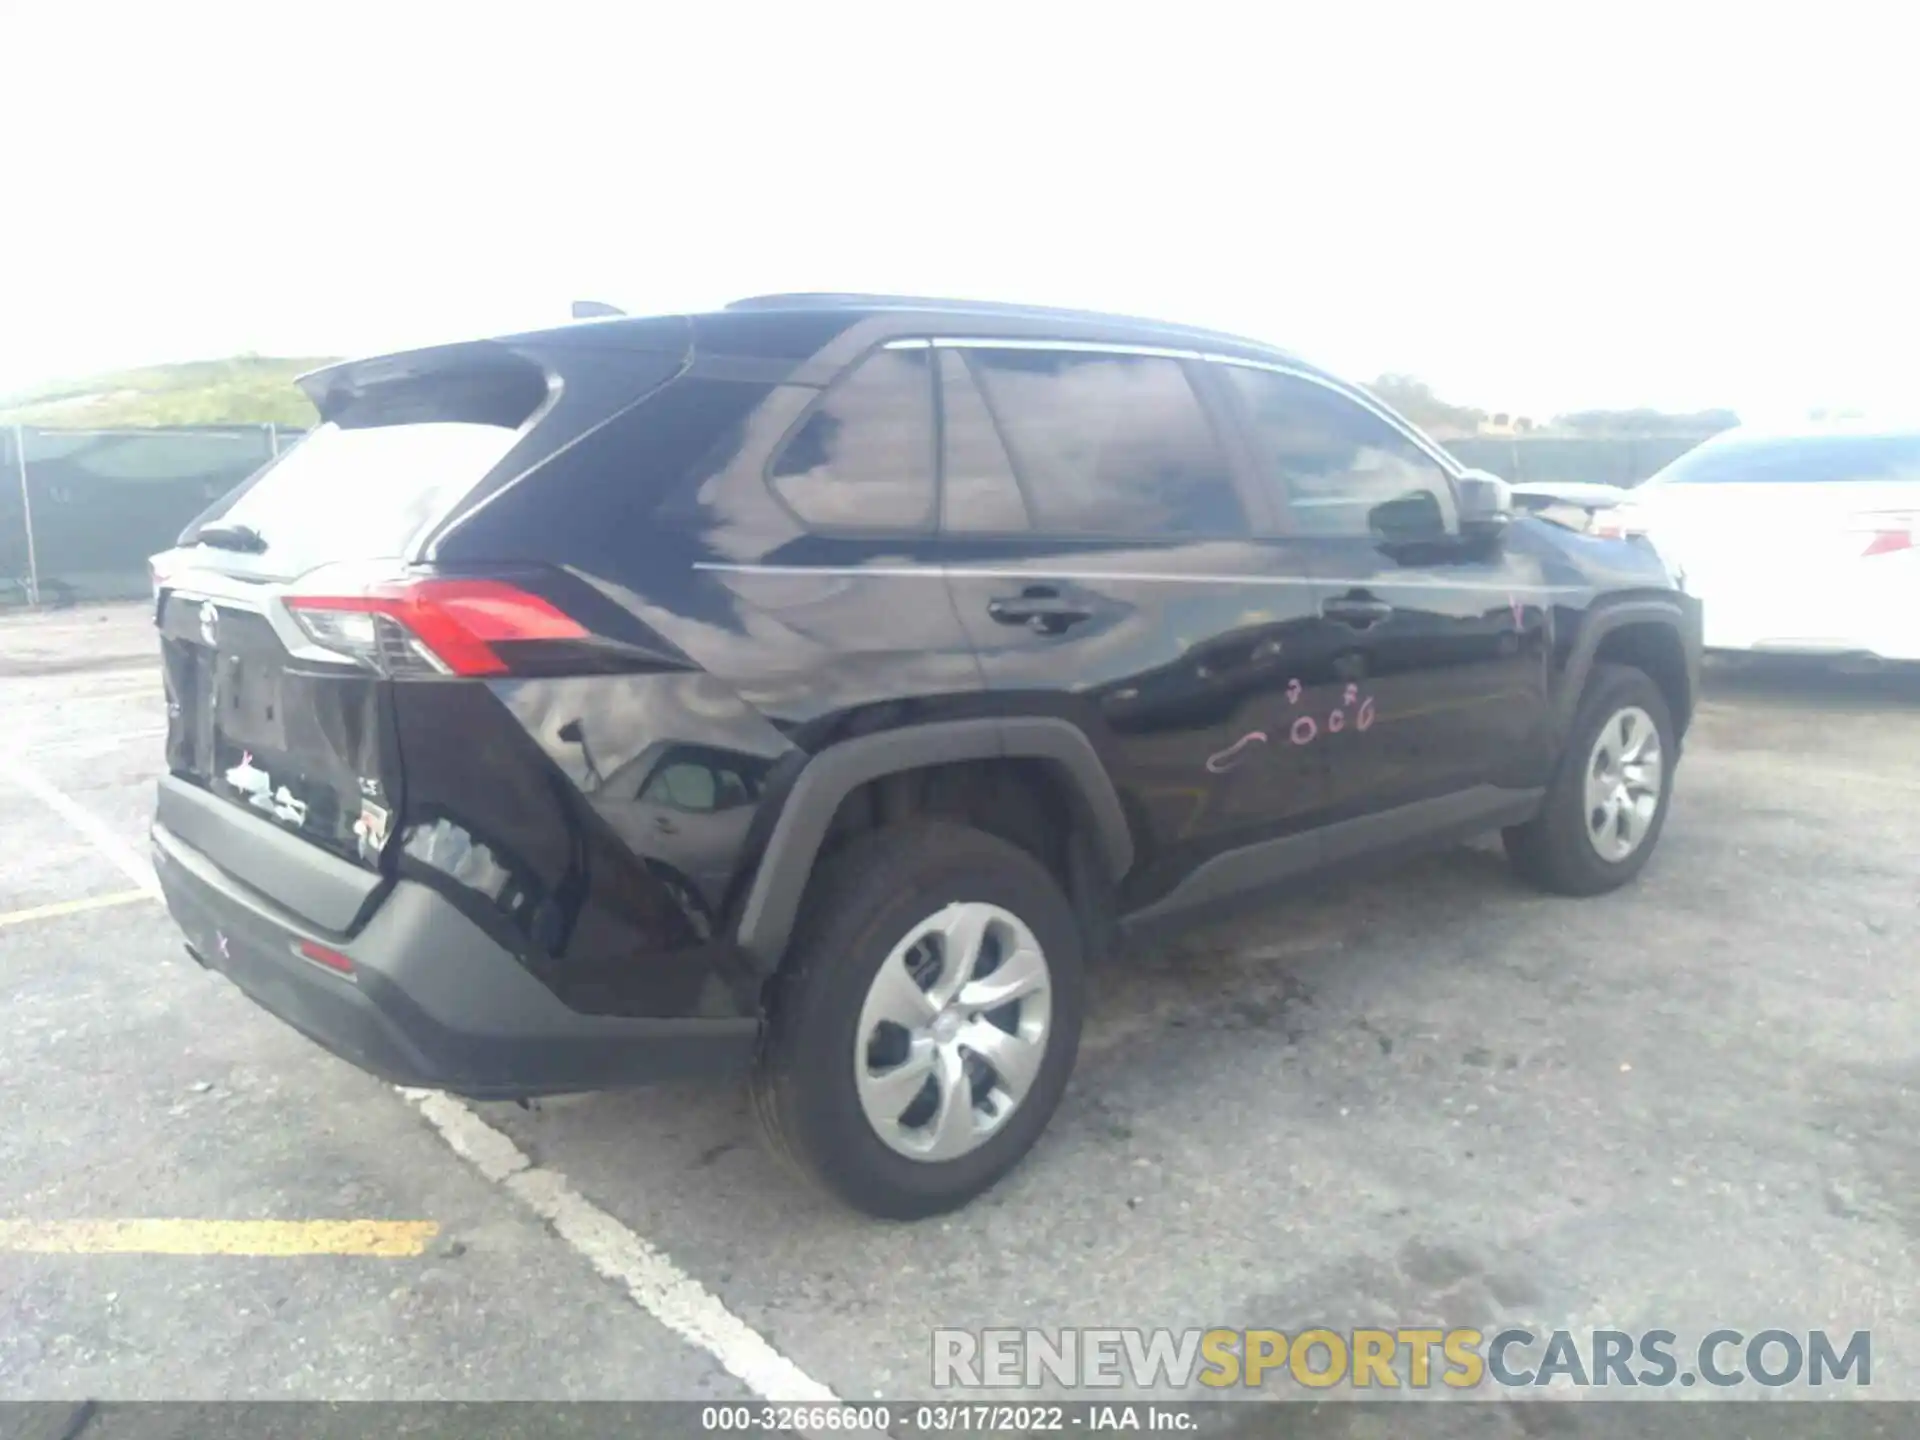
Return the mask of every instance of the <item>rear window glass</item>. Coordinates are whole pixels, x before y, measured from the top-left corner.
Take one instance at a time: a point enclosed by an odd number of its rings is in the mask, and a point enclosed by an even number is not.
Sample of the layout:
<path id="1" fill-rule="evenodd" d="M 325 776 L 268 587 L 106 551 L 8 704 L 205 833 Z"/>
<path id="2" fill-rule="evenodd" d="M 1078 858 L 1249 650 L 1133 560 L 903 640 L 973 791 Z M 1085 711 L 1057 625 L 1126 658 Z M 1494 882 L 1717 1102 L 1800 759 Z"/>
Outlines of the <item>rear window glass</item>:
<path id="1" fill-rule="evenodd" d="M 1648 484 L 1799 483 L 1901 479 L 1920 479 L 1920 436 L 1876 435 L 1833 435 L 1767 438 L 1755 437 L 1704 444 L 1678 458 L 1650 479 Z"/>
<path id="2" fill-rule="evenodd" d="M 414 537 L 482 479 L 514 445 L 519 431 L 502 426 L 463 422 L 430 422 L 348 429 L 324 423 L 283 456 L 211 523 L 251 526 L 266 540 L 265 558 L 283 574 L 294 575 L 326 562 L 400 556 Z"/>
<path id="3" fill-rule="evenodd" d="M 772 464 L 771 481 L 778 494 L 806 524 L 826 529 L 917 531 L 931 529 L 934 509 L 933 407 L 929 349 L 921 348 L 879 350 L 833 386 Z"/>

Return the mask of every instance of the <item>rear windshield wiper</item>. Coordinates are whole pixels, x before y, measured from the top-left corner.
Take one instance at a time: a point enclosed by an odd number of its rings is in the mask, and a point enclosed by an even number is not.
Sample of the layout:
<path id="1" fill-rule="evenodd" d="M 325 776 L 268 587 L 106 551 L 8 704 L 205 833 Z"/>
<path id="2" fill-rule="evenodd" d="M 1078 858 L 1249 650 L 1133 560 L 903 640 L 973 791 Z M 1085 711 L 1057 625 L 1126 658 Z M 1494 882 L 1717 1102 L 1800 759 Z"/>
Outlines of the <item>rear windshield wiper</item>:
<path id="1" fill-rule="evenodd" d="M 256 528 L 243 524 L 215 524 L 203 528 L 193 537 L 196 544 L 249 553 L 262 553 L 268 548 L 266 538 Z"/>

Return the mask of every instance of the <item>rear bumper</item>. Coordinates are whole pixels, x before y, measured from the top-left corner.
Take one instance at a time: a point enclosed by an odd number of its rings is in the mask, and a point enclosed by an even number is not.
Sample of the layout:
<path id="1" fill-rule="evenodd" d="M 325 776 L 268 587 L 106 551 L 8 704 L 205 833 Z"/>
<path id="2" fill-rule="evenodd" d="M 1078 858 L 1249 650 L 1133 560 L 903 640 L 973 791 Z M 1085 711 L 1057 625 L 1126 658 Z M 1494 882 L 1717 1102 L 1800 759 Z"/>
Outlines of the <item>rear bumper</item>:
<path id="1" fill-rule="evenodd" d="M 1724 579 L 1702 590 L 1705 612 L 1705 646 L 1711 651 L 1813 656 L 1869 656 L 1891 661 L 1920 661 L 1920 550 L 1862 559 L 1830 572 L 1796 576 L 1788 583 L 1776 577 Z"/>
<path id="2" fill-rule="evenodd" d="M 168 906 L 197 960 L 229 978 L 254 1001 L 326 1049 L 385 1080 L 482 1098 L 506 1098 L 618 1087 L 743 1070 L 751 1063 L 758 1026 L 751 1018 L 638 1019 L 580 1014 L 568 1008 L 442 896 L 419 883 L 398 882 L 351 941 L 328 938 L 226 872 L 160 822 L 152 831 L 153 859 Z M 351 959 L 352 975 L 339 973 L 301 955 L 304 940 Z"/>

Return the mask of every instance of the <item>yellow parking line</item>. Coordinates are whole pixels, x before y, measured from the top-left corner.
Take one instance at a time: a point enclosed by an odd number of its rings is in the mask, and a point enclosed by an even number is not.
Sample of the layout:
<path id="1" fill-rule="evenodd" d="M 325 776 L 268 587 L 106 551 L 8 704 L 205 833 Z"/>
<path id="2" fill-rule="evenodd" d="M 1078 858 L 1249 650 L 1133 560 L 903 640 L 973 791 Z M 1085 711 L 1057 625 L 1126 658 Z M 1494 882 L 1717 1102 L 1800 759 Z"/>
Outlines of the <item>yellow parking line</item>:
<path id="1" fill-rule="evenodd" d="M 0 1252 L 51 1254 L 142 1254 L 283 1257 L 330 1255 L 399 1258 L 419 1255 L 440 1230 L 437 1222 L 349 1220 L 245 1221 L 165 1219 L 59 1221 L 0 1220 Z"/>
<path id="2" fill-rule="evenodd" d="M 31 907 L 0 914 L 0 927 L 47 919 L 157 898 L 147 890 L 130 890 Z"/>

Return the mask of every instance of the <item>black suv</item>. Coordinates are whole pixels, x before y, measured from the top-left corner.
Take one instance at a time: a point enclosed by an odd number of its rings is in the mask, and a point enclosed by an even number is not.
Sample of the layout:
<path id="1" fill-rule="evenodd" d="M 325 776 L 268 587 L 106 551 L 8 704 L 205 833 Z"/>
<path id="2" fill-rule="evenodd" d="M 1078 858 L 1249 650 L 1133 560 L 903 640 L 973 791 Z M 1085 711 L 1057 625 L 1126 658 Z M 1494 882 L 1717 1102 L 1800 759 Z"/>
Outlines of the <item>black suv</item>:
<path id="1" fill-rule="evenodd" d="M 1701 617 L 1651 546 L 1516 512 L 1507 486 L 1456 461 L 1365 393 L 1263 343 L 1172 325 L 1065 311 L 888 297 L 796 296 L 667 318 L 616 318 L 336 365 L 302 381 L 325 423 L 197 520 L 154 565 L 170 729 L 153 839 L 160 882 L 193 953 L 303 1033 L 379 1076 L 479 1097 L 521 1096 L 749 1069 L 775 1147 L 856 1207 L 907 1218 L 954 1206 L 990 1185 L 1036 1141 L 1069 1080 L 1085 1004 L 1087 959 L 1135 928 L 1193 916 L 1347 861 L 1501 829 L 1517 869 L 1551 890 L 1594 895 L 1631 879 L 1656 844 L 1696 687 Z"/>

